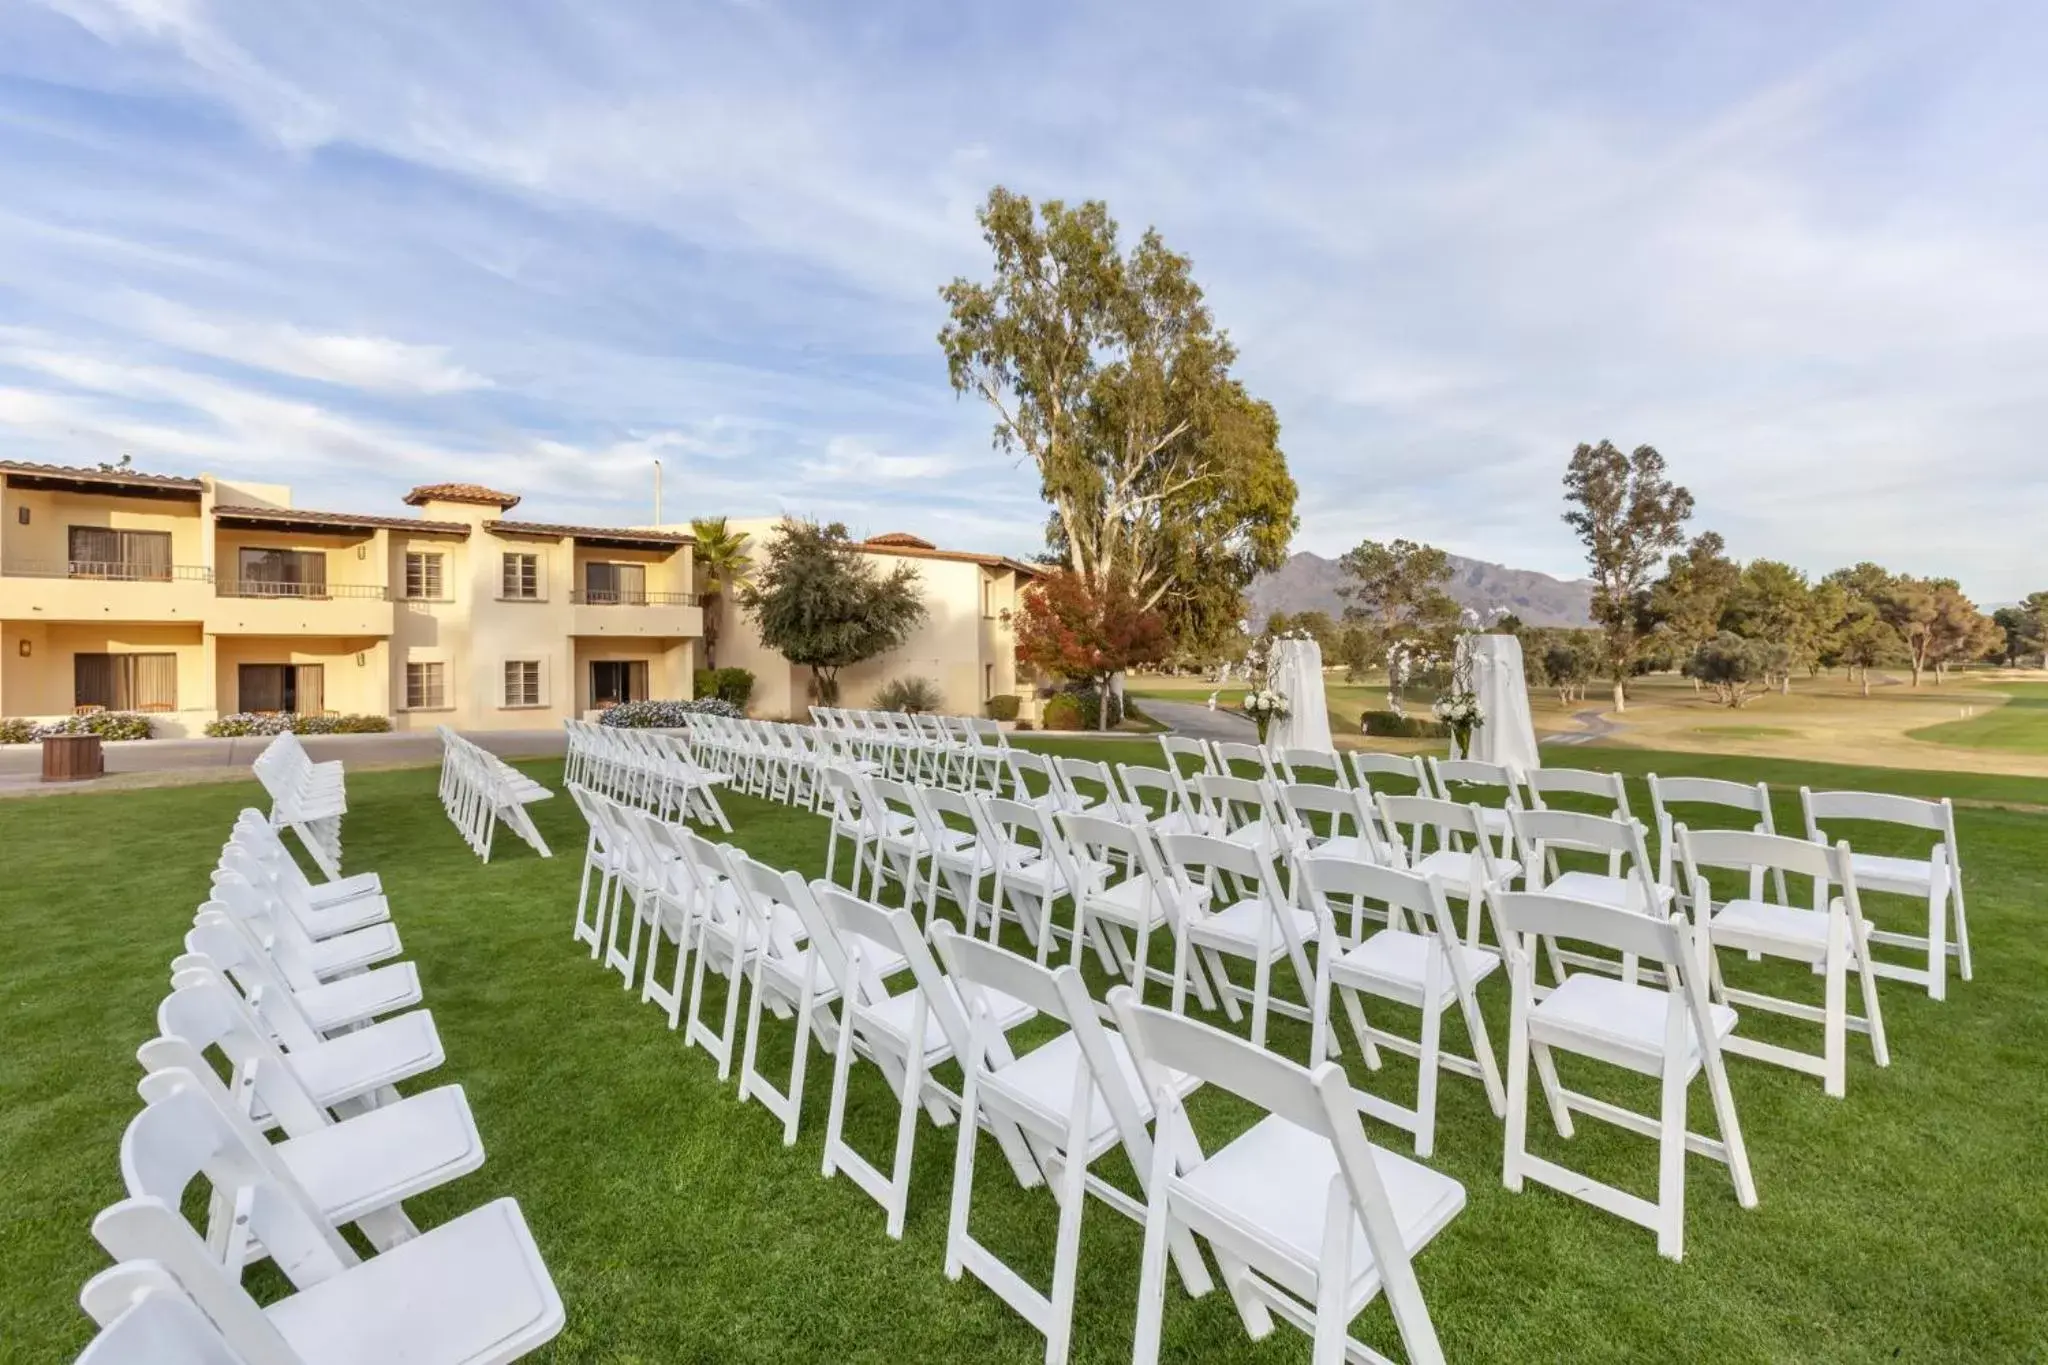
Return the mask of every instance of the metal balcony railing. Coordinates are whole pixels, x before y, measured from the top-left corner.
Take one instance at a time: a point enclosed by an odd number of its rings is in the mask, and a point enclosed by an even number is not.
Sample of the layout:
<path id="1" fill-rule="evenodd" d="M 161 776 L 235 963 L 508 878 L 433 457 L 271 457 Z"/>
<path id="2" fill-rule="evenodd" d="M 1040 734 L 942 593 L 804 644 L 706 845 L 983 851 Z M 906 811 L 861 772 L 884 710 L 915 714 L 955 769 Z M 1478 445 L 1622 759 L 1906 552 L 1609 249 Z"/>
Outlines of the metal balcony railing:
<path id="1" fill-rule="evenodd" d="M 292 600 L 389 600 L 389 587 L 379 585 L 284 582 L 240 579 L 221 581 L 217 587 L 217 596 L 240 598 L 274 598 Z"/>
<path id="2" fill-rule="evenodd" d="M 631 590 L 572 589 L 569 597 L 573 604 L 599 606 L 609 605 L 652 606 L 695 606 L 699 604 L 698 594 L 682 592 L 658 592 Z"/>
<path id="3" fill-rule="evenodd" d="M 0 568 L 0 576 L 130 582 L 213 581 L 213 570 L 207 566 L 101 561 L 66 560 L 62 561 L 9 561 Z"/>

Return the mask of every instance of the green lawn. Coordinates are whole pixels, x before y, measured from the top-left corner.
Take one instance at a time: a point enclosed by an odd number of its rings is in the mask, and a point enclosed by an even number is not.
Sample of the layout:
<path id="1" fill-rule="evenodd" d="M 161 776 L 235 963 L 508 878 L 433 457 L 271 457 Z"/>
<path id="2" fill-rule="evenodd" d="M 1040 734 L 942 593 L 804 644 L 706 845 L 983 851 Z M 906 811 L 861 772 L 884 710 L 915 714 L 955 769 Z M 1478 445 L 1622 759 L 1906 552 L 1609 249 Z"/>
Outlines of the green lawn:
<path id="1" fill-rule="evenodd" d="M 1983 710 L 1980 714 L 1911 731 L 1912 738 L 1953 746 L 2031 754 L 2048 754 L 2048 683 L 2008 683 L 1989 686 L 1984 690 L 2004 694 L 2011 698 L 2002 705 Z"/>
<path id="2" fill-rule="evenodd" d="M 2040 1153 L 2048 1121 L 2048 941 L 2040 931 L 2048 782 L 1787 765 L 1724 757 L 1578 749 L 1558 761 L 1780 782 L 1780 822 L 1796 825 L 1796 783 L 1876 785 L 1969 798 L 1961 815 L 1978 977 L 1939 1006 L 1899 982 L 1883 986 L 1895 1064 L 1879 1072 L 1852 1041 L 1849 1097 L 1826 1100 L 1817 1081 L 1741 1059 L 1730 1060 L 1762 1206 L 1741 1211 L 1718 1165 L 1692 1160 L 1685 1264 L 1663 1262 L 1649 1232 L 1548 1192 L 1508 1195 L 1499 1184 L 1501 1133 L 1475 1082 L 1445 1078 L 1435 1164 L 1463 1181 L 1470 1203 L 1417 1264 L 1448 1358 L 1459 1361 L 1988 1361 L 2038 1359 L 2048 1335 L 2048 1185 Z M 585 1361 L 1036 1361 L 1043 1342 L 987 1290 L 941 1273 L 953 1132 L 921 1131 L 910 1225 L 901 1244 L 884 1236 L 882 1211 L 848 1181 L 818 1174 L 829 1066 L 815 1057 L 803 1138 L 789 1151 L 759 1105 L 741 1106 L 710 1064 L 569 941 L 581 824 L 563 797 L 537 808 L 558 857 L 545 862 L 503 837 L 497 862 L 481 867 L 436 809 L 431 769 L 352 776 L 348 867 L 381 871 L 450 1058 L 425 1084 L 463 1083 L 491 1154 L 485 1168 L 411 1206 L 423 1226 L 505 1193 L 518 1196 L 562 1292 L 570 1325 L 545 1359 Z M 8 949 L 0 984 L 0 1265 L 0 1361 L 62 1361 L 90 1336 L 75 1293 L 106 1261 L 87 1231 L 92 1214 L 119 1195 L 117 1139 L 137 1104 L 134 1061 L 220 841 L 253 784 L 0 802 L 0 924 Z M 1128 1360 L 1140 1231 L 1104 1208 L 1088 1211 L 1074 1359 Z M 1020 1192 L 991 1151 L 980 1164 L 975 1215 L 981 1234 L 1041 1281 L 1049 1269 L 1054 1209 L 1045 1191 Z M 1249 1343 L 1223 1293 L 1191 1303 L 1174 1290 L 1165 1323 L 1168 1360 L 1304 1361 L 1307 1341 L 1283 1327 L 1268 1343 Z M 1535 1106 L 1533 1147 L 1649 1194 L 1655 1189 L 1654 1146 L 1587 1121 L 1569 1144 L 1549 1132 Z M 736 798 L 736 841 L 774 864 L 822 872 L 823 826 L 811 816 Z M 864 1152 L 885 1152 L 894 1127 L 894 1100 L 871 1070 L 858 1076 L 850 1132 Z M 1244 1120 L 1236 1105 L 1203 1093 L 1193 1114 L 1209 1140 Z M 1072 752 L 1119 759 L 1157 754 L 1149 741 L 1073 742 Z M 1364 1338 L 1399 1354 L 1383 1305 L 1360 1319 Z M 1406 1100 L 1414 1074 L 1395 1058 L 1371 1085 Z M 1506 1046 L 1503 982 L 1484 988 L 1497 1053 Z M 1306 1031 L 1276 1020 L 1275 1046 L 1300 1057 Z M 1648 1104 L 1644 1086 L 1617 1083 L 1602 1090 Z M 1754 981 L 1758 968 L 1734 960 L 1731 976 Z M 526 767 L 554 785 L 558 763 Z"/>

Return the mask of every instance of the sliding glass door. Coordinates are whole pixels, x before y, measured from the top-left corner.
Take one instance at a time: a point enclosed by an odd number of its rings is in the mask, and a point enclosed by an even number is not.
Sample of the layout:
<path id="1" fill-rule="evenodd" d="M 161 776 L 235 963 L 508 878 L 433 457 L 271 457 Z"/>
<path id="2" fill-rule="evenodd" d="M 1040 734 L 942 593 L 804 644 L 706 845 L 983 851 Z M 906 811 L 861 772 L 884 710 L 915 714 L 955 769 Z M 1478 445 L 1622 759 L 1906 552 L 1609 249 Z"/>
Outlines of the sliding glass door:
<path id="1" fill-rule="evenodd" d="M 288 712 L 300 714 L 319 714 L 324 712 L 324 669 L 323 665 L 243 664 L 238 667 L 238 709 L 244 712 Z"/>
<path id="2" fill-rule="evenodd" d="M 625 702 L 648 700 L 648 662 L 642 661 L 593 661 L 590 666 L 590 691 L 592 707 L 600 709 Z"/>

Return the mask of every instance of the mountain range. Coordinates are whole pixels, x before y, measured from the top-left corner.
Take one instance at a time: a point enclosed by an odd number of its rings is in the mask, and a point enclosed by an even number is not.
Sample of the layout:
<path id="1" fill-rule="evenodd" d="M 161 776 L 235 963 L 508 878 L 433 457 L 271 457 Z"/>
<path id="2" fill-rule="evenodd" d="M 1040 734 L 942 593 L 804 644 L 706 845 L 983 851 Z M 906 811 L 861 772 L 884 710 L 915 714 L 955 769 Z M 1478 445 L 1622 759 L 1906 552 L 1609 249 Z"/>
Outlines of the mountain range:
<path id="1" fill-rule="evenodd" d="M 1459 605 L 1473 609 L 1484 620 L 1503 613 L 1512 613 L 1531 626 L 1584 626 L 1590 624 L 1589 608 L 1592 586 L 1589 580 L 1563 580 L 1535 571 L 1515 569 L 1450 554 L 1451 579 L 1444 588 Z M 1345 577 L 1337 561 L 1308 552 L 1296 552 L 1276 571 L 1255 579 L 1248 590 L 1251 620 L 1261 623 L 1274 612 L 1296 613 L 1318 609 L 1340 620 L 1345 603 L 1336 590 Z"/>

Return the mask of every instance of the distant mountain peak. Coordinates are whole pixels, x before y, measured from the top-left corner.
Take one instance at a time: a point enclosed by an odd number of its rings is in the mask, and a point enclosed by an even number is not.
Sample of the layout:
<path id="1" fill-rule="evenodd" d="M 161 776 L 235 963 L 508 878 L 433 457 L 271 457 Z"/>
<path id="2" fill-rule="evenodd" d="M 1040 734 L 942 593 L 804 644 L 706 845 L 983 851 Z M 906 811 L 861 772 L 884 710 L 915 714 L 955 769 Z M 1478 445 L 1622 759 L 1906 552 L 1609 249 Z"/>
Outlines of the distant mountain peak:
<path id="1" fill-rule="evenodd" d="M 1536 571 L 1516 569 L 1450 554 L 1451 577 L 1445 589 L 1454 600 L 1485 618 L 1509 611 L 1531 626 L 1589 626 L 1592 583 L 1586 580 L 1562 580 Z M 1336 590 L 1345 579 L 1337 561 L 1304 551 L 1293 554 L 1279 570 L 1254 580 L 1248 591 L 1251 619 L 1261 622 L 1274 612 L 1295 613 L 1319 609 L 1340 620 L 1345 603 Z"/>

